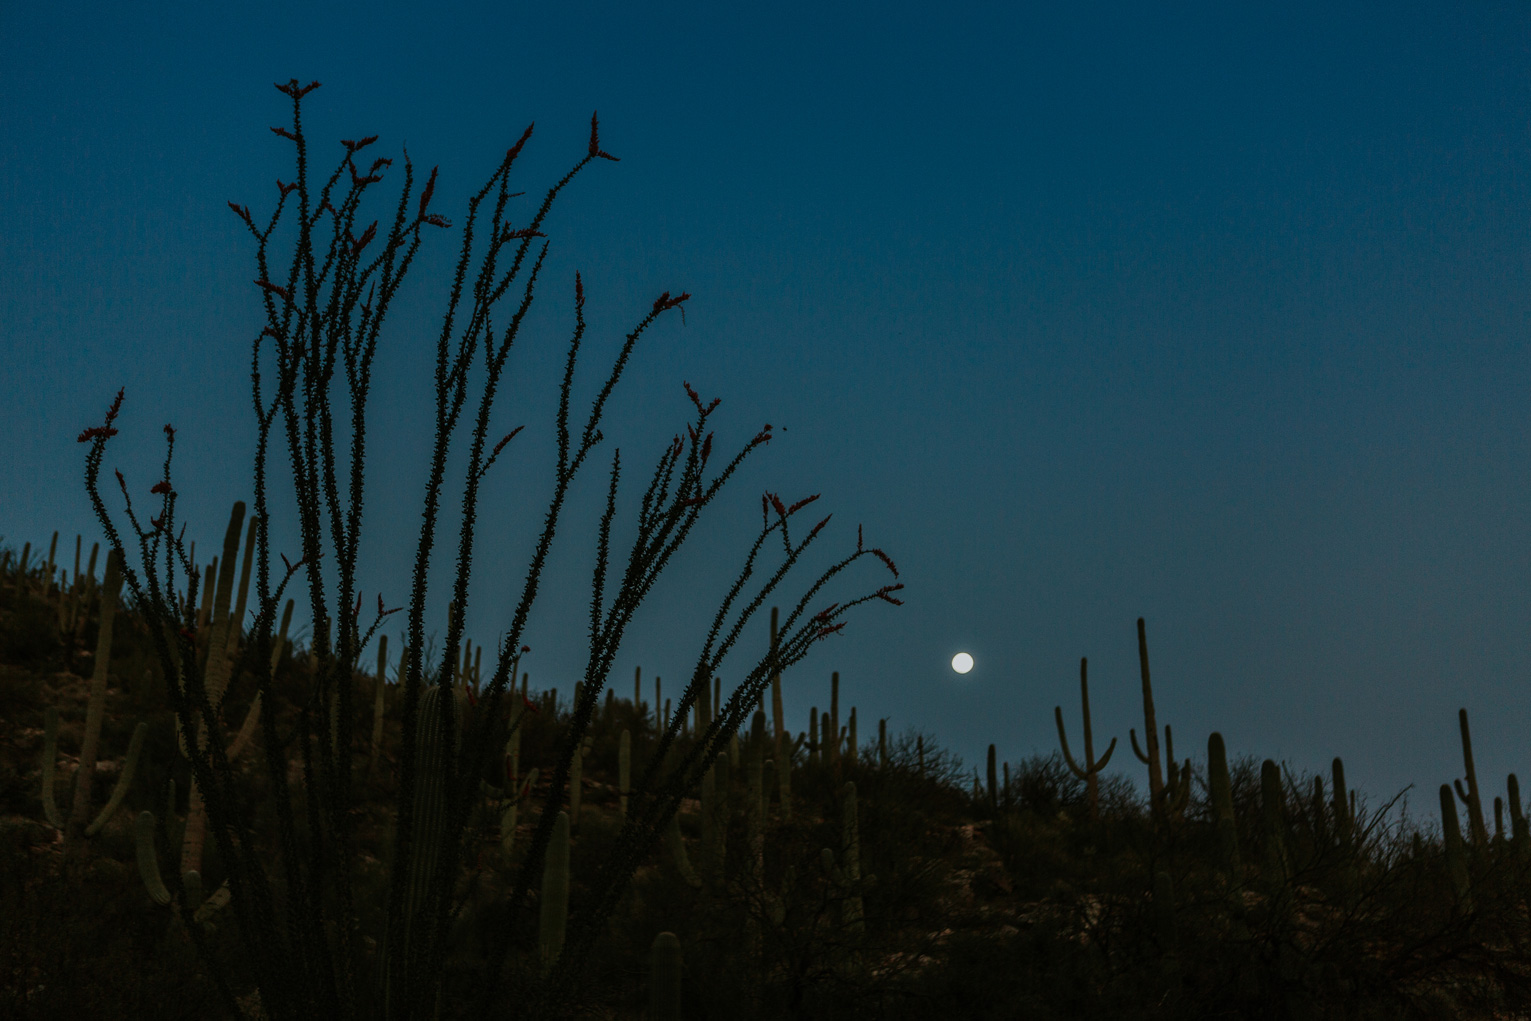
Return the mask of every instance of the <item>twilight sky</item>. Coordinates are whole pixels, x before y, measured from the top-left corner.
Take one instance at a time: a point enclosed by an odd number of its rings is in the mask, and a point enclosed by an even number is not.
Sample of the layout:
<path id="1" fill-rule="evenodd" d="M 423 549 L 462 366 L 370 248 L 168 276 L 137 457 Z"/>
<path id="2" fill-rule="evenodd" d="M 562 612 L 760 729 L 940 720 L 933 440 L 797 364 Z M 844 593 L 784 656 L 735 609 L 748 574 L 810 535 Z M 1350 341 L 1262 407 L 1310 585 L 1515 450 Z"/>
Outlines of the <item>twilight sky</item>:
<path id="1" fill-rule="evenodd" d="M 250 349 L 264 321 L 251 237 L 225 202 L 245 203 L 262 225 L 295 172 L 290 103 L 272 83 L 321 81 L 303 102 L 315 192 L 344 155 L 339 139 L 381 135 L 366 155 L 395 157 L 358 219 L 391 221 L 408 148 L 420 183 L 439 164 L 433 209 L 455 225 L 426 238 L 381 335 L 369 412 L 363 604 L 405 605 L 432 434 L 434 354 L 469 199 L 531 122 L 536 123 L 512 177 L 511 225 L 525 225 L 548 188 L 584 155 L 595 110 L 605 151 L 564 190 L 544 225 L 551 248 L 492 420 L 495 437 L 525 423 L 484 489 L 469 632 L 488 645 L 508 623 L 550 490 L 557 381 L 573 324 L 573 275 L 583 274 L 588 324 L 574 404 L 579 423 L 623 338 L 663 290 L 694 296 L 643 336 L 564 521 L 527 637 L 532 683 L 568 691 L 583 663 L 594 540 L 613 446 L 625 459 L 618 520 L 630 522 L 655 459 L 691 413 L 681 381 L 723 401 L 711 420 L 730 455 L 768 421 L 778 436 L 750 458 L 636 620 L 612 677 L 627 697 L 637 663 L 673 697 L 758 526 L 760 492 L 823 496 L 802 518 L 834 513 L 810 568 L 854 549 L 856 524 L 899 564 L 906 605 L 866 604 L 784 682 L 789 726 L 800 731 L 840 670 L 843 716 L 856 704 L 862 740 L 916 726 L 980 769 L 989 742 L 1011 763 L 1056 749 L 1055 704 L 1080 750 L 1079 657 L 1088 655 L 1096 748 L 1143 726 L 1134 620 L 1146 617 L 1159 721 L 1173 726 L 1179 755 L 1204 760 L 1208 732 L 1222 730 L 1231 752 L 1324 771 L 1335 754 L 1374 808 L 1411 782 L 1410 816 L 1435 818 L 1437 785 L 1463 774 L 1455 711 L 1467 707 L 1486 797 L 1531 772 L 1527 385 L 1531 384 L 1528 129 L 1531 12 L 1517 3 L 1443 11 L 1352 6 L 1108 5 L 1019 13 L 1015 4 L 774 5 L 578 3 L 403 6 L 159 4 L 155 13 L 63 0 L 0 12 L 0 330 L 7 398 L 0 408 L 0 532 L 6 545 L 101 538 L 84 492 L 82 431 L 127 388 L 102 477 L 122 528 L 114 467 L 151 515 L 166 422 L 175 424 L 178 513 L 204 562 L 217 551 L 233 500 L 253 501 Z M 432 578 L 428 629 L 443 630 L 469 425 L 459 429 Z M 278 455 L 273 552 L 297 558 L 290 476 Z M 868 591 L 892 579 L 869 557 L 814 605 Z M 1107 769 L 1147 783 L 1128 746 Z M 978 661 L 965 677 L 947 666 L 959 649 Z"/>

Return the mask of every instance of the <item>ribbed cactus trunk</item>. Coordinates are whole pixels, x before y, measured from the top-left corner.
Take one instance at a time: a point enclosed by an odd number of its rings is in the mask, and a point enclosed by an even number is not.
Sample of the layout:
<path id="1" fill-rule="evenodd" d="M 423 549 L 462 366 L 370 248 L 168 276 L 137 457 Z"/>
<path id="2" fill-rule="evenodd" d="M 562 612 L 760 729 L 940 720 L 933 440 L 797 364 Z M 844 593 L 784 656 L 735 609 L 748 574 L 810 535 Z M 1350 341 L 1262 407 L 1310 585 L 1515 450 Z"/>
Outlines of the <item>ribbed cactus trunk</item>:
<path id="1" fill-rule="evenodd" d="M 839 672 L 832 672 L 831 684 L 832 688 L 828 733 L 825 739 L 825 750 L 828 756 L 828 763 L 833 768 L 837 768 L 839 764 L 839 744 L 840 732 L 838 698 L 839 692 Z"/>
<path id="2" fill-rule="evenodd" d="M 1151 813 L 1157 823 L 1165 823 L 1164 787 L 1160 762 L 1156 720 L 1151 686 L 1144 617 L 1137 618 L 1137 628 L 1146 738 L 1146 751 L 1139 754 L 1140 760 L 1144 760 L 1149 770 L 1150 799 Z M 1135 740 L 1134 747 L 1137 752 Z"/>
<path id="3" fill-rule="evenodd" d="M 451 745 L 442 740 L 441 688 L 433 684 L 420 694 L 415 734 L 417 746 L 409 869 L 406 881 L 400 932 L 387 932 L 380 961 L 386 1019 L 396 1017 L 390 1005 L 404 992 L 399 983 L 409 973 L 409 962 L 421 950 L 431 921 L 428 913 L 430 889 L 447 829 L 447 774 L 449 758 L 456 757 L 460 741 L 459 728 L 453 729 Z M 462 720 L 460 704 L 457 720 Z"/>
<path id="4" fill-rule="evenodd" d="M 1220 867 L 1230 885 L 1237 886 L 1242 883 L 1242 860 L 1238 843 L 1237 830 L 1224 739 L 1220 733 L 1213 731 L 1208 740 L 1209 784 L 1212 806 L 1215 812 Z"/>
<path id="5" fill-rule="evenodd" d="M 1285 897 L 1291 876 L 1289 856 L 1286 844 L 1286 825 L 1283 794 L 1279 767 L 1273 760 L 1267 759 L 1262 764 L 1261 782 L 1262 796 L 1262 833 L 1264 844 L 1264 885 L 1272 906 L 1276 907 L 1277 901 Z"/>
<path id="6" fill-rule="evenodd" d="M 1086 781 L 1089 817 L 1092 824 L 1099 822 L 1099 811 L 1098 776 L 1108 763 L 1116 745 L 1116 738 L 1112 738 L 1107 750 L 1099 760 L 1094 759 L 1093 738 L 1087 680 L 1087 658 L 1082 657 L 1080 667 L 1081 700 L 1083 717 L 1085 758 L 1083 767 L 1074 760 L 1069 750 L 1060 706 L 1055 706 L 1055 720 L 1065 761 L 1074 775 Z"/>
<path id="7" fill-rule="evenodd" d="M 94 776 L 104 715 L 107 676 L 110 659 L 116 605 L 121 589 L 121 560 L 115 549 L 108 556 L 105 581 L 101 591 L 100 622 L 83 738 L 71 812 L 65 832 L 66 843 L 72 846 L 82 837 L 90 809 Z"/>
<path id="8" fill-rule="evenodd" d="M 227 651 L 230 634 L 238 630 L 239 623 L 232 620 L 229 611 L 234 582 L 234 562 L 238 552 L 241 527 L 246 509 L 241 501 L 234 504 L 225 538 L 212 611 L 212 624 L 204 670 L 204 683 L 208 700 L 216 705 L 228 683 L 230 666 Z M 201 792 L 193 774 L 190 784 L 186 832 L 183 840 L 181 870 L 183 874 L 200 870 L 206 830 L 206 819 Z M 208 736 L 199 717 L 195 730 L 199 749 L 207 748 Z M 184 743 L 186 733 L 182 729 L 178 734 Z"/>
<path id="9" fill-rule="evenodd" d="M 1469 833 L 1473 846 L 1472 850 L 1476 854 L 1484 850 L 1487 844 L 1487 834 L 1476 776 L 1466 709 L 1459 710 L 1459 723 L 1465 766 L 1467 785 L 1465 791 L 1459 781 L 1454 781 L 1455 789 L 1468 810 Z"/>
<path id="10" fill-rule="evenodd" d="M 561 952 L 566 931 L 569 888 L 569 866 L 570 820 L 566 812 L 560 811 L 555 821 L 552 837 L 548 845 L 539 905 L 540 915 L 539 944 L 544 971 L 550 970 Z"/>
<path id="11" fill-rule="evenodd" d="M 1441 784 L 1440 789 L 1445 866 L 1454 893 L 1458 911 L 1469 915 L 1473 909 L 1466 855 L 1451 785 Z"/>

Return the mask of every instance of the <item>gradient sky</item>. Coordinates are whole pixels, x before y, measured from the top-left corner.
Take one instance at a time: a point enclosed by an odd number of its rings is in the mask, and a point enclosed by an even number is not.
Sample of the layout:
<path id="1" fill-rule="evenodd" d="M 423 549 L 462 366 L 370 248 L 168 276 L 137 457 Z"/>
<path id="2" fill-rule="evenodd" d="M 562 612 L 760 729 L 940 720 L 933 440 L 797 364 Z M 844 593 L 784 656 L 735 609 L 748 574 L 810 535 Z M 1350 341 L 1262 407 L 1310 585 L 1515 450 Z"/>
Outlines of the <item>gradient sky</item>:
<path id="1" fill-rule="evenodd" d="M 419 177 L 441 166 L 433 205 L 455 228 L 430 232 L 382 334 L 371 403 L 362 589 L 404 606 L 431 439 L 435 348 L 468 199 L 530 122 L 537 126 L 512 179 L 515 226 L 585 151 L 594 110 L 606 152 L 567 187 L 544 225 L 552 248 L 493 420 L 498 433 L 526 424 L 484 491 L 469 632 L 489 645 L 508 622 L 550 488 L 555 387 L 573 322 L 573 272 L 585 280 L 587 331 L 575 406 L 582 414 L 623 338 L 663 290 L 695 296 L 646 334 L 610 408 L 605 443 L 577 485 L 526 640 L 534 685 L 568 688 L 582 667 L 595 533 L 612 446 L 624 451 L 623 519 L 630 521 L 652 463 L 691 413 L 681 380 L 723 401 L 712 421 L 729 453 L 769 420 L 778 438 L 751 459 L 637 620 L 612 676 L 627 697 L 635 663 L 675 693 L 757 527 L 764 489 L 835 512 L 814 565 L 853 548 L 857 524 L 900 565 L 906 605 L 868 604 L 785 680 L 788 725 L 800 731 L 840 670 L 843 715 L 856 704 L 862 740 L 916 726 L 980 769 L 990 741 L 1009 762 L 1055 750 L 1054 704 L 1080 749 L 1079 657 L 1089 656 L 1096 749 L 1143 726 L 1134 620 L 1146 617 L 1158 717 L 1198 761 L 1213 729 L 1241 754 L 1324 771 L 1335 754 L 1374 808 L 1412 782 L 1410 817 L 1434 819 L 1437 785 L 1463 774 L 1455 711 L 1467 707 L 1486 795 L 1531 772 L 1527 385 L 1531 382 L 1528 133 L 1531 10 L 1523 5 L 1414 6 L 1248 5 L 875 5 L 561 4 L 155 6 L 59 2 L 0 11 L 0 332 L 7 397 L 0 405 L 0 532 L 8 545 L 96 539 L 76 436 L 127 389 L 103 476 L 120 467 L 142 508 L 163 460 L 163 423 L 175 424 L 179 514 L 204 561 L 216 552 L 234 499 L 253 501 L 249 344 L 263 324 L 251 237 L 224 203 L 234 199 L 264 222 L 294 171 L 289 101 L 272 83 L 322 81 L 303 102 L 315 187 L 339 164 L 342 138 L 381 135 L 368 154 L 399 157 L 364 206 L 362 222 L 392 216 L 408 147 Z M 428 628 L 443 630 L 457 512 L 447 513 L 432 580 Z M 870 558 L 822 602 L 868 591 L 890 579 Z M 298 555 L 288 482 L 272 550 Z M 1107 769 L 1147 784 L 1128 746 Z M 978 661 L 965 677 L 946 664 L 961 649 Z M 466 426 L 446 492 L 459 494 Z"/>

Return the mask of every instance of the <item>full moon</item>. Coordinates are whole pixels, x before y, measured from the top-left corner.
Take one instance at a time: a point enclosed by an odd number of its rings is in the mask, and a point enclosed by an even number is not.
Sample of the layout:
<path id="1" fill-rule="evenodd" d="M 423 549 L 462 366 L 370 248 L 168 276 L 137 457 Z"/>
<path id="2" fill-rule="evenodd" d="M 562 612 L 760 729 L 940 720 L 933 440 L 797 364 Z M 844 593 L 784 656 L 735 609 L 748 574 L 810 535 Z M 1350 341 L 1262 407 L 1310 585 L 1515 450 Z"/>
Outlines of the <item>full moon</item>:
<path id="1" fill-rule="evenodd" d="M 965 674 L 972 670 L 974 664 L 974 660 L 972 656 L 964 651 L 955 655 L 951 662 L 952 669 L 959 674 Z"/>

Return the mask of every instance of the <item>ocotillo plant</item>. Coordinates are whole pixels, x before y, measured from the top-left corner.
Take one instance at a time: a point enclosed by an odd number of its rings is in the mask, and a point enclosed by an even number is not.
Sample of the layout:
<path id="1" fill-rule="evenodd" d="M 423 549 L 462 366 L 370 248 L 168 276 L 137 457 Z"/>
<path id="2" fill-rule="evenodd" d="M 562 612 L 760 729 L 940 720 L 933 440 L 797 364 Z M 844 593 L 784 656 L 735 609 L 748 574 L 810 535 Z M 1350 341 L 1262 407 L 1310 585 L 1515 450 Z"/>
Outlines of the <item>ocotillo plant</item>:
<path id="1" fill-rule="evenodd" d="M 1098 776 L 1108 763 L 1116 744 L 1117 738 L 1113 737 L 1106 751 L 1097 762 L 1093 756 L 1093 739 L 1087 681 L 1087 658 L 1082 657 L 1080 671 L 1081 694 L 1084 734 L 1084 763 L 1083 767 L 1071 756 L 1066 737 L 1060 705 L 1055 707 L 1055 720 L 1065 761 L 1076 776 L 1086 781 L 1090 820 L 1092 824 L 1099 821 L 1098 794 Z M 1144 652 L 1146 658 L 1146 646 Z"/>
<path id="2" fill-rule="evenodd" d="M 123 473 L 117 473 L 144 576 L 124 562 L 124 573 L 169 679 L 168 696 L 218 854 L 227 871 L 243 956 L 269 1018 L 427 1017 L 442 992 L 452 890 L 462 864 L 463 832 L 483 801 L 481 788 L 522 638 L 572 483 L 598 443 L 605 406 L 644 331 L 691 296 L 664 292 L 629 333 L 578 435 L 569 428 L 572 385 L 585 324 L 583 280 L 574 274 L 574 326 L 560 386 L 553 485 L 521 593 L 497 649 L 497 662 L 462 735 L 451 665 L 460 662 L 481 484 L 519 427 L 490 448 L 489 422 L 509 352 L 532 301 L 547 244 L 521 273 L 558 193 L 592 161 L 615 158 L 601 149 L 594 115 L 588 150 L 519 229 L 506 219 L 510 170 L 531 135 L 530 126 L 468 205 L 465 237 L 436 351 L 435 431 L 409 600 L 406 646 L 424 648 L 425 598 L 450 451 L 480 341 L 486 373 L 466 460 L 450 619 L 440 670 L 426 678 L 421 655 L 410 656 L 402 692 L 396 818 L 383 945 L 402 948 L 388 961 L 386 989 L 378 994 L 365 967 L 353 871 L 357 853 L 355 778 L 349 750 L 359 721 L 351 670 L 390 609 L 362 630 L 356 576 L 365 491 L 365 431 L 370 372 L 385 315 L 422 242 L 422 230 L 452 226 L 429 209 L 437 174 L 414 197 L 414 168 L 406 153 L 404 187 L 391 228 L 359 227 L 359 207 L 391 159 L 378 158 L 362 171 L 356 161 L 378 136 L 341 142 L 346 152 L 317 195 L 310 185 L 301 99 L 317 87 L 292 80 L 276 87 L 291 100 L 292 127 L 272 129 L 296 149 L 297 175 L 283 184 L 270 221 L 259 226 L 246 205 L 229 204 L 253 237 L 264 322 L 250 349 L 257 436 L 254 470 L 257 567 L 256 617 L 231 672 L 249 671 L 265 704 L 260 738 L 278 838 L 273 869 L 229 763 L 219 720 L 227 665 L 215 632 L 205 668 L 198 664 L 208 601 L 198 607 L 200 572 L 175 528 L 176 499 L 171 470 L 175 429 L 165 425 L 169 454 L 150 493 L 160 498 L 159 515 L 141 527 Z M 814 612 L 807 607 L 825 585 L 865 555 L 898 573 L 887 553 L 861 544 L 818 574 L 785 616 L 775 647 L 753 666 L 683 761 L 666 771 L 660 767 L 700 689 L 714 676 L 752 617 L 805 555 L 830 519 L 793 534 L 793 517 L 817 495 L 787 505 L 769 492 L 762 497 L 762 525 L 703 641 L 695 669 L 649 765 L 634 785 L 624 829 L 594 878 L 588 903 L 569 917 L 563 946 L 521 1017 L 559 1014 L 570 999 L 595 934 L 705 768 L 736 733 L 772 676 L 803 660 L 814 644 L 843 629 L 850 608 L 876 598 L 896 604 L 894 583 Z M 466 991 L 481 1014 L 503 1013 L 508 956 L 534 884 L 540 882 L 572 767 L 628 625 L 665 567 L 748 455 L 772 438 L 768 425 L 708 477 L 715 409 L 686 384 L 696 414 L 659 457 L 641 505 L 632 552 L 614 595 L 605 586 L 621 464 L 615 452 L 597 543 L 588 661 L 530 842 L 495 930 L 477 989 Z M 308 820 L 300 830 L 284 747 L 292 735 L 278 735 L 270 657 L 273 621 L 286 586 L 301 571 L 312 614 L 313 667 L 296 730 Z M 284 427 L 292 471 L 302 554 L 272 586 L 266 460 L 277 421 Z M 419 722 L 425 687 L 439 690 L 438 734 L 444 749 L 441 814 L 424 833 L 415 808 L 427 796 Z M 120 390 L 103 423 L 84 430 L 86 490 L 110 547 L 124 556 L 126 544 L 102 498 L 97 479 L 125 397 Z M 295 197 L 298 217 L 294 255 L 282 280 L 269 250 L 283 211 Z M 337 458 L 331 383 L 347 380 L 351 463 Z M 227 975 L 193 924 L 188 927 L 229 1011 L 239 1010 Z M 753 592 L 745 592 L 765 544 L 779 535 L 785 558 Z M 515 283 L 521 295 L 497 337 L 491 325 L 497 305 Z M 434 862 L 424 892 L 416 898 L 420 862 Z M 476 234 L 484 251 L 467 288 Z M 479 207 L 497 189 L 492 215 L 482 224 Z M 333 565 L 334 591 L 328 591 L 320 560 Z M 192 906 L 181 896 L 178 908 L 190 923 Z"/>

